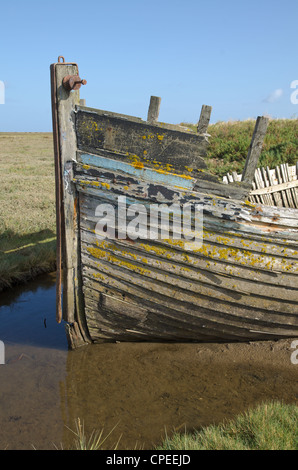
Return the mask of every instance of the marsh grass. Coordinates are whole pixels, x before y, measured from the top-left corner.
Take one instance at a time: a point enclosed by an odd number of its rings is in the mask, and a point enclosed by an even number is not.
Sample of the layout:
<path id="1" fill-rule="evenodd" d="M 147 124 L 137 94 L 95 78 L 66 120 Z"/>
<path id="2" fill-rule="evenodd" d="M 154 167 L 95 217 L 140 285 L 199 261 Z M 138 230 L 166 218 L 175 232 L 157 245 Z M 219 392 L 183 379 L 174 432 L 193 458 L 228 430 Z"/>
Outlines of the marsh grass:
<path id="1" fill-rule="evenodd" d="M 175 433 L 170 437 L 166 437 L 161 446 L 157 447 L 158 450 L 298 450 L 298 407 L 295 405 L 289 405 L 277 402 L 259 405 L 256 409 L 249 410 L 245 413 L 238 416 L 233 420 L 226 422 L 216 426 L 212 425 L 192 433 Z"/>
<path id="2" fill-rule="evenodd" d="M 193 432 L 175 432 L 170 437 L 166 435 L 161 444 L 153 449 L 158 451 L 197 450 L 298 450 L 298 406 L 293 404 L 285 404 L 281 402 L 275 402 L 264 403 L 237 416 L 232 420 L 226 421 L 218 425 L 211 425 Z M 103 450 L 107 441 L 114 433 L 117 425 L 105 436 L 103 430 L 98 431 L 94 430 L 87 436 L 85 432 L 84 425 L 79 418 L 75 422 L 75 430 L 68 428 L 74 435 L 74 444 L 70 450 Z M 117 450 L 122 436 L 120 438 L 107 450 Z M 140 448 L 136 444 L 135 448 L 126 450 L 144 450 L 144 447 Z"/>
<path id="3" fill-rule="evenodd" d="M 208 168 L 212 173 L 221 177 L 232 171 L 239 173 L 243 171 L 246 158 L 255 125 L 255 120 L 248 120 L 246 121 L 241 121 L 219 122 L 208 127 L 209 140 L 210 144 L 208 149 L 207 162 Z M 298 119 L 282 119 L 276 120 L 272 119 L 269 123 L 259 163 L 259 166 L 268 166 L 272 168 L 284 162 L 294 166 L 298 159 Z M 192 124 L 183 123 L 191 129 L 195 130 L 196 126 Z"/>
<path id="4" fill-rule="evenodd" d="M 108 434 L 104 435 L 104 430 L 102 429 L 98 431 L 94 429 L 89 436 L 86 435 L 84 427 L 84 423 L 81 422 L 80 418 L 75 419 L 75 430 L 68 428 L 75 436 L 74 445 L 74 450 L 102 450 L 105 444 L 108 439 L 113 433 L 117 426 L 116 424 Z M 121 437 L 121 435 L 113 446 L 113 450 L 117 450 Z"/>
<path id="5" fill-rule="evenodd" d="M 20 282 L 30 279 L 43 272 L 49 272 L 55 270 L 56 246 L 54 169 L 52 133 L 0 133 L 0 290 L 6 287 L 10 287 L 16 282 Z"/>

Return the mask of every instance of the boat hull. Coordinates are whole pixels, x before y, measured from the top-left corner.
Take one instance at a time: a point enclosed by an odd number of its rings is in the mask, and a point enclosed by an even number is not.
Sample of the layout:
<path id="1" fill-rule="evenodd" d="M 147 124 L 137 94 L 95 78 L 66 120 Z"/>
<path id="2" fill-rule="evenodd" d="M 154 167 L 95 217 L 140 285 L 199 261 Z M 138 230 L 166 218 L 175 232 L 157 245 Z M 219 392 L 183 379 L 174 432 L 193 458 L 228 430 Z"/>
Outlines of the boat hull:
<path id="1" fill-rule="evenodd" d="M 192 181 L 181 176 L 137 169 L 132 164 L 115 161 L 102 156 L 78 152 L 74 179 L 79 194 L 81 267 L 85 312 L 88 330 L 92 341 L 239 341 L 298 337 L 298 244 L 297 211 L 293 209 L 277 208 L 237 201 L 201 193 L 192 186 Z M 126 198 L 128 208 L 133 204 L 142 204 L 148 212 L 151 204 L 171 204 L 178 200 L 180 205 L 188 203 L 200 208 L 202 220 L 202 238 L 199 248 L 185 249 L 186 240 L 163 239 L 121 238 L 98 237 L 96 208 L 104 204 L 112 205 L 116 211 L 120 196 Z M 161 175 L 167 182 L 161 183 Z"/>

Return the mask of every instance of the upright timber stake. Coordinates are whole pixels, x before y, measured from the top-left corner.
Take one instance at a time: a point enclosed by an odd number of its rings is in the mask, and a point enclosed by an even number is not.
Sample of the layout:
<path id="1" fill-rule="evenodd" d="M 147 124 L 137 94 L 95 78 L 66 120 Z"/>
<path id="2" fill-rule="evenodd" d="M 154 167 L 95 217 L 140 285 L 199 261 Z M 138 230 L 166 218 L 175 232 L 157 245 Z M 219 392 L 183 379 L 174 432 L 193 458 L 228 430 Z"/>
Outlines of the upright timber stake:
<path id="1" fill-rule="evenodd" d="M 201 109 L 201 112 L 199 121 L 197 127 L 197 133 L 199 134 L 203 134 L 207 132 L 208 127 L 210 119 L 212 108 L 211 106 L 203 105 Z"/>
<path id="2" fill-rule="evenodd" d="M 161 99 L 160 97 L 152 96 L 151 95 L 147 119 L 148 122 L 154 122 L 158 121 L 160 107 Z"/>
<path id="3" fill-rule="evenodd" d="M 269 122 L 268 118 L 259 116 L 257 119 L 251 142 L 250 146 L 246 160 L 245 167 L 242 176 L 242 182 L 248 184 L 252 184 L 261 153 L 262 149 L 263 143 Z"/>
<path id="4" fill-rule="evenodd" d="M 78 214 L 78 195 L 73 180 L 73 165 L 76 159 L 75 109 L 80 100 L 79 95 L 79 87 L 83 82 L 68 89 L 64 85 L 66 77 L 78 77 L 78 64 L 71 63 L 61 62 L 59 57 L 57 64 L 51 64 L 52 109 L 53 117 L 53 131 L 55 158 L 57 229 L 57 308 L 56 318 L 58 323 L 63 319 L 67 324 L 67 336 L 70 343 L 78 345 L 89 342 L 87 327 L 84 323 L 82 285 L 80 275 L 79 219 Z M 63 265 L 63 308 L 61 311 L 61 281 L 62 263 Z"/>

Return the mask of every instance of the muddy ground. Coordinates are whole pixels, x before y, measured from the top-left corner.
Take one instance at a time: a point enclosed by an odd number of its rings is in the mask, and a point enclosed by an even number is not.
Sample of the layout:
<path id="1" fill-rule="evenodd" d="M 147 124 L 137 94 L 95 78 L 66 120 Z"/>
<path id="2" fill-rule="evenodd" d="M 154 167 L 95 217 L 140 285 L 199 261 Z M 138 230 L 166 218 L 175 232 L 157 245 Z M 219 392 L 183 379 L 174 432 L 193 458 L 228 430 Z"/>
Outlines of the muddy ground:
<path id="1" fill-rule="evenodd" d="M 111 449 L 120 436 L 119 448 L 129 449 L 140 448 L 149 449 L 160 443 L 166 433 L 170 434 L 175 430 L 191 430 L 232 418 L 237 414 L 262 402 L 277 400 L 287 403 L 298 403 L 298 365 L 291 364 L 291 356 L 294 350 L 291 346 L 293 340 L 282 340 L 275 342 L 262 342 L 239 344 L 155 344 L 125 343 L 89 345 L 74 351 L 69 351 L 18 344 L 7 347 L 7 363 L 0 367 L 0 416 L 1 420 L 0 435 L 0 448 L 19 449 L 35 448 L 40 449 L 68 448 L 72 446 L 74 436 L 68 428 L 75 429 L 75 421 L 78 417 L 84 424 L 87 435 L 94 429 L 104 429 L 104 435 L 116 426 L 111 436 L 106 442 L 106 448 Z"/>

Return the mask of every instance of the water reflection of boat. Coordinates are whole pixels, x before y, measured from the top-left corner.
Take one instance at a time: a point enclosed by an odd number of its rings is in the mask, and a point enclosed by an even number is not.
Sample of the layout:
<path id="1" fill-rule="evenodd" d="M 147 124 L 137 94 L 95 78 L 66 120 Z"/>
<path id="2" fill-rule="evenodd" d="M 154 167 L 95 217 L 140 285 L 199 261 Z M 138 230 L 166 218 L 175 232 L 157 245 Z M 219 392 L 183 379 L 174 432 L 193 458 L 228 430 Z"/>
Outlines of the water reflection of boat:
<path id="1" fill-rule="evenodd" d="M 75 430 L 75 422 L 78 418 L 85 427 L 86 439 L 90 436 L 93 430 L 102 431 L 104 437 L 114 428 L 104 447 L 111 450 L 120 437 L 118 449 L 152 449 L 175 430 L 190 431 L 231 419 L 238 413 L 242 413 L 264 401 L 281 400 L 287 403 L 294 403 L 297 392 L 297 380 L 296 372 L 289 360 L 289 348 L 292 340 L 282 340 L 277 342 L 256 342 L 253 346 L 249 344 L 168 344 L 144 343 L 94 344 L 68 352 L 65 378 L 60 383 L 60 398 L 62 418 L 64 425 L 63 448 L 73 448 L 74 435 L 68 429 Z"/>
<path id="2" fill-rule="evenodd" d="M 63 299 L 63 318 L 66 322 L 71 348 L 89 341 L 237 341 L 280 338 L 297 336 L 298 330 L 298 263 L 298 244 L 297 209 L 270 206 L 260 203 L 251 203 L 248 199 L 268 122 L 266 118 L 258 117 L 241 182 L 224 184 L 209 173 L 204 159 L 208 143 L 207 129 L 211 108 L 203 106 L 197 134 L 186 129 L 157 121 L 159 100 L 152 97 L 147 120 L 90 108 L 80 104 L 79 89 L 82 83 L 76 65 L 60 61 L 52 66 L 52 93 L 54 137 L 56 161 L 57 222 L 58 242 L 57 319 L 61 322 L 61 266 L 63 261 L 64 284 Z M 151 204 L 188 204 L 200 208 L 203 220 L 203 231 L 198 248 L 189 249 L 187 240 L 172 235 L 165 239 L 133 239 L 116 230 L 114 238 L 98 238 L 96 231 L 98 219 L 96 211 L 99 204 L 111 205 L 119 216 L 119 196 L 125 197 L 129 208 L 134 204 L 141 204 L 149 214 Z M 154 229 L 161 231 L 161 226 L 159 221 Z"/>

